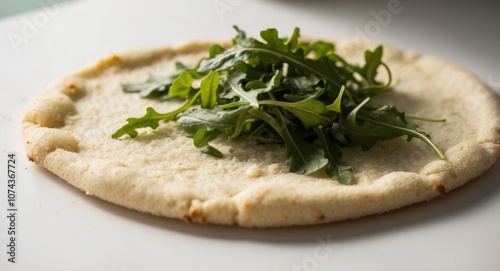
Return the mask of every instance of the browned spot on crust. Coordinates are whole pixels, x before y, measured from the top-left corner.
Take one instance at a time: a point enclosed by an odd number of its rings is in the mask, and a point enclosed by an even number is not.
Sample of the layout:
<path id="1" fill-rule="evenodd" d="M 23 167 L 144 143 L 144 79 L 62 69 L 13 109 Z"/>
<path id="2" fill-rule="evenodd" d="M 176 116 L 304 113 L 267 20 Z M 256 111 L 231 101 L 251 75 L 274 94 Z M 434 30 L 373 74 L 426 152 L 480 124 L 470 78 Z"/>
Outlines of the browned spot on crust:
<path id="1" fill-rule="evenodd" d="M 74 82 L 70 83 L 67 87 L 67 89 L 65 93 L 69 96 L 71 97 L 74 96 L 77 91 L 77 87 L 75 83 Z"/>
<path id="2" fill-rule="evenodd" d="M 120 57 L 114 54 L 112 54 L 109 59 L 110 62 L 115 62 L 120 60 Z"/>
<path id="3" fill-rule="evenodd" d="M 26 144 L 30 145 L 31 143 L 31 141 L 27 141 Z"/>
<path id="4" fill-rule="evenodd" d="M 318 217 L 319 222 L 320 221 L 324 221 L 325 219 L 325 215 L 324 214 L 320 214 Z"/>
<path id="5" fill-rule="evenodd" d="M 445 195 L 446 191 L 446 190 L 443 184 L 439 183 L 437 184 L 436 185 L 436 189 L 440 196 L 441 196 Z"/>
<path id="6" fill-rule="evenodd" d="M 187 224 L 191 224 L 192 221 L 191 218 L 188 214 L 184 214 L 186 215 L 183 215 L 182 220 Z"/>
<path id="7" fill-rule="evenodd" d="M 207 222 L 206 218 L 202 215 L 200 215 L 199 220 L 200 223 L 203 224 L 207 224 Z"/>
<path id="8" fill-rule="evenodd" d="M 191 211 L 190 209 L 189 216 L 191 217 L 195 217 L 199 215 L 199 213 L 198 209 L 192 209 Z"/>
<path id="9" fill-rule="evenodd" d="M 80 87 L 77 86 L 77 83 L 73 82 L 72 82 L 68 84 L 63 92 L 65 94 L 69 97 L 74 101 L 75 101 L 81 98 L 84 94 L 84 90 Z"/>
<path id="10" fill-rule="evenodd" d="M 121 60 L 120 57 L 114 54 L 112 54 L 107 58 L 103 59 L 98 63 L 98 67 L 102 69 L 110 66 L 115 63 L 120 61 Z"/>
<path id="11" fill-rule="evenodd" d="M 249 208 L 251 206 L 251 202 L 247 201 L 246 200 L 243 204 L 244 209 L 245 208 Z"/>
<path id="12" fill-rule="evenodd" d="M 30 157 L 32 156 L 27 156 L 28 160 L 31 162 L 35 162 L 34 158 Z"/>

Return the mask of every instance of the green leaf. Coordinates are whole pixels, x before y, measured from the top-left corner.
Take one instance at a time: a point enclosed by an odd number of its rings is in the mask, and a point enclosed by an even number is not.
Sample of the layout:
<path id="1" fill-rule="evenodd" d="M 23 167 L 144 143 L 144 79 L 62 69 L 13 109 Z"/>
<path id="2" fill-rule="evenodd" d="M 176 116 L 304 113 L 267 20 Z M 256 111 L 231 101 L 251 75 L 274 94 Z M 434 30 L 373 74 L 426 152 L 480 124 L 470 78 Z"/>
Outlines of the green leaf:
<path id="1" fill-rule="evenodd" d="M 277 110 L 274 111 L 278 116 L 277 120 L 267 113 L 260 109 L 251 109 L 249 113 L 258 117 L 267 123 L 282 137 L 285 142 L 287 163 L 290 171 L 293 172 L 307 175 L 316 172 L 324 167 L 328 164 L 328 160 L 324 156 L 324 151 L 316 146 L 302 139 L 286 126 L 283 115 Z"/>
<path id="2" fill-rule="evenodd" d="M 318 42 L 314 42 L 311 46 L 314 53 L 314 59 L 320 59 L 320 58 L 328 56 L 330 53 L 334 52 L 334 46 L 332 43 L 328 43 L 323 41 L 316 41 Z"/>
<path id="3" fill-rule="evenodd" d="M 396 130 L 403 134 L 407 136 L 407 140 L 410 141 L 414 137 L 418 138 L 421 140 L 434 150 L 434 152 L 438 155 L 440 159 L 446 159 L 446 156 L 434 142 L 432 142 L 430 136 L 426 133 L 417 130 L 418 125 L 414 124 L 407 123 L 404 117 L 404 113 L 399 112 L 391 105 L 387 105 L 377 110 L 369 113 L 372 114 L 366 114 L 365 112 L 361 112 L 359 117 L 363 120 L 368 121 L 374 124 L 385 127 L 390 130 Z M 397 117 L 393 117 L 397 114 L 400 115 Z"/>
<path id="4" fill-rule="evenodd" d="M 115 132 L 112 136 L 112 138 L 119 138 L 124 135 L 128 134 L 132 138 L 138 135 L 136 129 L 149 127 L 153 129 L 158 128 L 160 121 L 165 121 L 173 119 L 180 113 L 185 111 L 187 108 L 191 107 L 198 98 L 200 96 L 200 92 L 197 92 L 191 99 L 185 102 L 182 106 L 175 110 L 168 113 L 163 114 L 157 113 L 152 107 L 148 107 L 144 116 L 140 118 L 131 118 L 127 119 L 127 123 Z"/>
<path id="5" fill-rule="evenodd" d="M 228 110 L 224 110 L 217 108 L 209 109 L 203 108 L 199 108 L 187 113 L 180 115 L 177 120 L 182 126 L 189 134 L 193 135 L 199 130 L 217 130 L 223 132 L 232 130 L 236 126 L 236 122 L 239 114 L 241 114 L 249 110 L 251 108 L 247 106 L 248 107 L 240 107 L 236 109 Z"/>
<path id="6" fill-rule="evenodd" d="M 325 153 L 325 156 L 328 160 L 328 164 L 326 170 L 327 174 L 332 178 L 337 180 L 343 184 L 350 184 L 352 179 L 352 174 L 351 176 L 352 169 L 342 158 L 342 153 L 338 147 L 333 143 L 331 138 L 329 136 L 328 128 L 318 127 L 313 128 L 318 137 L 318 141 L 319 141 Z"/>
<path id="7" fill-rule="evenodd" d="M 376 84 L 366 86 L 361 88 L 359 91 L 361 93 L 366 97 L 374 96 L 385 92 L 391 91 L 392 89 L 391 82 L 392 84 L 392 74 L 389 69 L 385 63 L 381 63 L 381 65 L 386 69 L 389 78 L 387 83 L 384 85 L 377 82 Z"/>
<path id="8" fill-rule="evenodd" d="M 192 88 L 193 80 L 193 78 L 190 73 L 185 71 L 186 72 L 183 72 L 175 79 L 173 81 L 168 94 L 170 97 L 174 97 L 187 98 L 189 95 Z"/>
<path id="9" fill-rule="evenodd" d="M 133 93 L 138 92 L 142 98 L 157 99 L 164 99 L 168 96 L 169 89 L 175 76 L 162 77 L 151 74 L 147 78 L 144 82 L 138 83 L 122 83 L 121 85 L 124 92 Z"/>
<path id="10" fill-rule="evenodd" d="M 202 60 L 198 69 L 199 72 L 208 72 L 213 70 L 218 71 L 224 70 L 229 68 L 235 66 L 241 62 L 249 60 L 253 55 L 253 51 L 248 49 L 240 46 L 234 46 L 220 53 L 209 59 Z"/>
<path id="11" fill-rule="evenodd" d="M 211 140 L 215 139 L 220 132 L 215 130 L 207 131 L 209 130 L 200 130 L 198 131 L 197 131 L 193 138 L 193 142 L 195 146 L 199 150 L 203 153 L 205 153 L 215 157 L 222 157 L 223 155 L 219 150 L 208 144 Z"/>
<path id="12" fill-rule="evenodd" d="M 200 79 L 206 76 L 206 73 L 201 73 L 197 71 L 197 68 L 190 68 L 186 66 L 182 63 L 178 62 L 176 62 L 176 69 L 180 71 L 187 72 L 191 75 L 192 78 L 196 79 Z"/>
<path id="13" fill-rule="evenodd" d="M 226 49 L 221 46 L 217 44 L 215 44 L 211 46 L 209 50 L 209 54 L 210 58 L 212 58 L 219 54 L 223 53 Z"/>
<path id="14" fill-rule="evenodd" d="M 345 90 L 345 86 L 342 86 L 342 87 L 338 96 L 332 104 L 326 107 L 326 110 L 333 111 L 339 113 L 341 113 L 341 105 L 343 94 Z"/>
<path id="15" fill-rule="evenodd" d="M 249 89 L 253 92 L 258 94 L 268 92 L 277 87 L 280 86 L 281 82 L 282 74 L 281 70 L 276 70 L 270 79 L 266 82 L 260 80 L 256 80 L 249 82 L 244 86 Z"/>
<path id="16" fill-rule="evenodd" d="M 296 102 L 291 103 L 289 102 L 285 102 L 268 100 L 260 101 L 260 105 L 273 105 L 281 107 L 294 114 L 298 118 L 300 119 L 303 124 L 306 128 L 313 127 L 319 125 L 325 125 L 331 123 L 331 118 L 323 114 L 327 113 L 326 106 L 322 102 L 312 99 Z"/>
<path id="17" fill-rule="evenodd" d="M 217 95 L 217 91 L 219 83 L 219 79 L 218 72 L 216 71 L 210 71 L 208 75 L 202 80 L 200 85 L 201 99 L 201 104 L 202 108 L 211 108 L 215 107 L 218 98 Z"/>
<path id="18" fill-rule="evenodd" d="M 249 103 L 252 107 L 257 107 L 259 106 L 257 97 L 260 91 L 252 90 L 248 90 L 250 91 L 245 90 L 241 82 L 246 77 L 245 73 L 239 70 L 234 70 L 236 71 L 228 72 L 227 79 L 224 85 L 223 94 L 221 94 L 221 98 L 229 98 L 238 97 L 240 102 L 245 102 Z"/>
<path id="19" fill-rule="evenodd" d="M 249 82 L 244 86 L 249 89 L 254 89 L 265 88 L 266 86 L 267 85 L 263 82 L 259 80 L 256 80 Z"/>
<path id="20" fill-rule="evenodd" d="M 372 96 L 392 90 L 391 89 L 392 75 L 389 69 L 386 64 L 382 61 L 383 51 L 383 47 L 378 45 L 373 52 L 368 50 L 365 53 L 365 63 L 363 67 L 359 68 L 353 65 L 347 64 L 354 71 L 361 75 L 365 82 L 360 85 L 359 92 L 363 95 L 363 99 Z M 386 84 L 382 84 L 376 80 L 376 78 L 380 65 L 387 71 L 389 78 L 388 82 Z M 345 65 L 345 61 L 343 61 Z"/>
<path id="21" fill-rule="evenodd" d="M 300 30 L 298 27 L 296 27 L 293 32 L 292 36 L 290 37 L 286 43 L 286 45 L 291 49 L 289 50 L 294 50 L 297 46 L 299 44 Z"/>
<path id="22" fill-rule="evenodd" d="M 391 90 L 392 75 L 388 67 L 382 60 L 383 50 L 381 46 L 365 53 L 365 63 L 353 64 L 336 54 L 334 44 L 322 41 L 310 42 L 300 40 L 300 30 L 295 28 L 290 38 L 280 37 L 278 31 L 272 28 L 261 31 L 259 40 L 247 36 L 245 32 L 235 26 L 236 34 L 231 48 L 214 45 L 208 51 L 209 56 L 190 68 L 180 63 L 175 64 L 180 73 L 169 77 L 150 75 L 145 82 L 137 84 L 123 84 L 123 91 L 139 93 L 143 97 L 163 100 L 172 97 L 188 100 L 181 107 L 169 113 L 159 114 L 150 107 L 142 118 L 129 118 L 126 124 L 113 134 L 114 139 L 126 135 L 137 136 L 137 129 L 150 127 L 156 129 L 161 121 L 176 120 L 193 139 L 195 146 L 202 152 L 219 157 L 223 154 L 208 143 L 216 136 L 224 133 L 230 140 L 245 136 L 252 139 L 265 131 L 272 131 L 265 137 L 257 136 L 258 144 L 285 143 L 285 154 L 290 171 L 306 175 L 324 168 L 329 176 L 347 185 L 351 182 L 351 169 L 342 159 L 341 146 L 358 145 L 367 150 L 378 141 L 404 136 L 409 140 L 416 137 L 427 143 L 443 159 L 443 154 L 425 133 L 417 130 L 417 125 L 406 122 L 405 115 L 389 105 L 377 109 L 366 106 L 369 97 Z M 387 72 L 388 82 L 377 82 L 378 72 Z M 411 116 L 407 119 L 423 119 Z M 189 110 L 194 105 L 202 106 Z"/>
<path id="23" fill-rule="evenodd" d="M 224 70 L 239 63 L 249 60 L 254 54 L 258 56 L 260 60 L 265 64 L 275 64 L 281 62 L 285 62 L 295 68 L 303 70 L 308 75 L 313 74 L 320 78 L 324 78 L 328 83 L 340 88 L 344 83 L 339 76 L 335 64 L 326 57 L 316 60 L 304 58 L 302 54 L 291 51 L 289 47 L 285 45 L 285 40 L 278 37 L 278 32 L 274 29 L 269 29 L 261 32 L 261 36 L 268 44 L 263 43 L 251 38 L 247 38 L 243 35 L 236 40 L 237 44 L 212 58 L 202 61 L 198 70 L 201 72 L 207 72 L 210 70 Z"/>
<path id="24" fill-rule="evenodd" d="M 423 132 L 417 130 L 418 126 L 407 122 L 403 113 L 398 112 L 395 107 L 391 105 L 387 105 L 375 110 L 363 110 L 363 106 L 368 102 L 369 98 L 367 98 L 348 115 L 345 121 L 340 121 L 350 140 L 362 146 L 364 150 L 370 149 L 375 142 L 379 140 L 384 140 L 406 135 L 409 142 L 414 136 L 423 141 L 432 148 L 441 159 L 445 159 L 445 155 L 430 139 L 429 135 Z"/>
<path id="25" fill-rule="evenodd" d="M 225 104 L 224 104 L 217 106 L 221 109 L 233 109 L 242 106 L 246 106 L 251 104 L 248 102 L 240 101 L 242 102 L 233 102 Z"/>
<path id="26" fill-rule="evenodd" d="M 378 68 L 382 63 L 383 48 L 382 46 L 378 46 L 373 52 L 371 51 L 366 51 L 365 54 L 365 61 L 366 63 L 361 70 L 361 72 L 366 78 L 371 85 L 376 84 L 377 82 L 375 78 L 376 77 Z"/>
<path id="27" fill-rule="evenodd" d="M 316 60 L 329 55 L 334 52 L 334 46 L 333 44 L 322 41 L 318 41 L 311 43 L 303 42 L 298 45 L 298 49 L 299 47 L 302 51 L 303 50 L 305 56 L 313 54 L 312 55 L 312 59 Z"/>
<path id="28" fill-rule="evenodd" d="M 237 114 L 236 125 L 232 131 L 232 133 L 229 137 L 230 139 L 234 139 L 238 137 L 242 132 L 246 132 L 252 129 L 252 124 L 256 123 L 256 119 L 248 117 L 249 116 L 248 112 L 250 109 L 250 107 L 247 107 L 246 110 L 241 111 Z M 232 130 L 226 130 L 227 132 Z"/>
<path id="29" fill-rule="evenodd" d="M 341 118 L 340 124 L 342 129 L 347 135 L 350 141 L 351 141 L 355 144 L 359 145 L 365 150 L 370 149 L 377 141 L 381 140 L 394 138 L 403 135 L 400 130 L 394 129 L 388 129 L 387 127 L 378 125 L 379 124 L 366 121 L 358 121 L 358 114 L 366 103 L 369 101 L 369 97 L 350 112 L 346 118 Z M 385 108 L 378 112 L 383 114 L 373 114 L 373 120 L 377 116 L 390 121 L 395 124 L 406 125 L 406 123 L 402 121 L 398 113 L 394 114 L 393 110 L 387 111 L 391 108 Z M 410 128 L 415 130 L 416 125 L 412 124 Z M 369 115 L 369 111 L 367 111 L 365 115 Z"/>
<path id="30" fill-rule="evenodd" d="M 283 39 L 278 36 L 278 32 L 275 28 L 271 28 L 266 30 L 261 31 L 260 35 L 263 40 L 267 42 L 268 48 L 272 48 L 277 51 L 281 51 L 284 52 L 289 51 L 289 46 L 286 45 L 286 39 L 283 38 Z"/>
<path id="31" fill-rule="evenodd" d="M 297 102 L 306 100 L 317 99 L 325 92 L 325 89 L 324 88 L 320 88 L 318 87 L 315 92 L 299 95 L 291 94 L 284 94 L 283 97 L 284 98 L 293 102 Z"/>
<path id="32" fill-rule="evenodd" d="M 283 82 L 289 89 L 290 87 L 290 92 L 297 95 L 306 95 L 317 92 L 318 84 L 320 83 L 320 79 L 314 75 L 310 75 L 308 76 L 304 76 L 288 77 L 283 80 Z M 292 94 L 288 94 L 286 95 L 290 95 Z"/>
<path id="33" fill-rule="evenodd" d="M 160 114 L 156 112 L 152 107 L 148 107 L 146 113 L 143 117 L 139 118 L 131 118 L 127 119 L 128 123 L 115 132 L 112 136 L 112 138 L 119 138 L 127 133 L 131 137 L 137 137 L 138 133 L 136 129 L 149 127 L 155 130 L 159 125 L 159 121 L 167 120 L 172 118 L 176 115 L 170 114 Z"/>

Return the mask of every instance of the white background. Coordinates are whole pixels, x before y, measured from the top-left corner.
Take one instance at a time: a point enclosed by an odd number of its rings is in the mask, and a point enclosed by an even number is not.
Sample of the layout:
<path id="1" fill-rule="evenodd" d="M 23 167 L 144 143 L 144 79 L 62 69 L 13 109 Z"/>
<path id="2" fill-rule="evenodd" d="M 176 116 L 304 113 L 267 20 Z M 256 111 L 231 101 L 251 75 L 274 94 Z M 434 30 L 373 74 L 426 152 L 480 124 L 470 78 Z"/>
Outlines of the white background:
<path id="1" fill-rule="evenodd" d="M 498 270 L 500 245 L 500 164 L 469 184 L 435 201 L 420 204 L 382 215 L 321 226 L 272 229 L 247 229 L 215 226 L 187 225 L 179 221 L 154 217 L 125 209 L 85 195 L 45 170 L 26 160 L 20 132 L 22 116 L 31 99 L 54 79 L 84 66 L 109 53 L 135 48 L 175 45 L 194 39 L 221 40 L 234 36 L 232 25 L 236 24 L 253 36 L 263 29 L 275 26 L 282 34 L 289 35 L 295 26 L 300 26 L 304 35 L 345 40 L 367 37 L 420 53 L 436 55 L 469 69 L 494 88 L 500 87 L 500 44 L 498 8 L 489 1 L 439 1 L 364 1 L 206 0 L 179 1 L 83 0 L 60 4 L 53 0 L 40 0 L 41 9 L 0 20 L 0 168 L 0 270 L 242 270 Z M 17 264 L 8 264 L 6 250 L 7 225 L 6 212 L 6 155 L 12 151 L 18 153 L 18 225 Z"/>

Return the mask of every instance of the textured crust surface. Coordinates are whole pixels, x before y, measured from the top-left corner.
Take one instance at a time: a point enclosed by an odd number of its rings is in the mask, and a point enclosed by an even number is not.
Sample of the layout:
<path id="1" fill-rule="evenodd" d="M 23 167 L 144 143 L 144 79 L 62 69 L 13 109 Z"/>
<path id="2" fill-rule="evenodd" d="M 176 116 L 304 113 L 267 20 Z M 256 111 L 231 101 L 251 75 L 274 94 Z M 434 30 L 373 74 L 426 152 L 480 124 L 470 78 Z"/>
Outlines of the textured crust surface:
<path id="1" fill-rule="evenodd" d="M 67 76 L 52 84 L 33 101 L 23 120 L 23 135 L 29 159 L 46 168 L 81 190 L 113 203 L 144 212 L 193 222 L 258 227 L 317 224 L 381 213 L 415 203 L 432 199 L 460 186 L 479 175 L 493 165 L 500 153 L 500 106 L 497 96 L 475 76 L 453 65 L 433 57 L 423 57 L 384 46 L 384 57 L 392 71 L 397 83 L 394 91 L 377 98 L 380 103 L 391 103 L 408 114 L 447 118 L 447 123 L 418 123 L 446 153 L 447 161 L 439 160 L 429 148 L 415 139 L 408 143 L 404 137 L 378 143 L 368 153 L 356 148 L 344 148 L 344 159 L 354 167 L 354 185 L 343 186 L 328 179 L 299 175 L 288 172 L 281 145 L 263 146 L 241 140 L 228 141 L 221 137 L 213 144 L 225 154 L 221 160 L 200 153 L 176 123 L 164 123 L 157 131 L 143 130 L 138 138 L 111 139 L 111 134 L 124 123 L 126 117 L 143 115 L 147 106 L 152 106 L 159 112 L 166 112 L 179 105 L 174 102 L 159 102 L 142 99 L 137 96 L 122 93 L 120 82 L 135 82 L 143 80 L 149 72 L 167 74 L 173 72 L 177 61 L 194 65 L 205 53 L 210 44 L 194 42 L 178 48 L 164 48 L 153 50 L 133 51 L 108 57 L 81 71 Z M 358 43 L 336 43 L 337 52 L 356 62 L 362 61 L 364 50 L 374 48 L 376 44 L 362 42 Z"/>

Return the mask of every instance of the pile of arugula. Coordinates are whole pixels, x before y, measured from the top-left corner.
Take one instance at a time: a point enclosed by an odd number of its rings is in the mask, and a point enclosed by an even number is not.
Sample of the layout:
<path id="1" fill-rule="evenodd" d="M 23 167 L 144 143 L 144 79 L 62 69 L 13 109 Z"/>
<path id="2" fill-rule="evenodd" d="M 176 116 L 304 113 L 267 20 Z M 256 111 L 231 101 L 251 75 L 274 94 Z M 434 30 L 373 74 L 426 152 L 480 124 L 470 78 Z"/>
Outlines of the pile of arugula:
<path id="1" fill-rule="evenodd" d="M 383 48 L 379 46 L 374 51 L 365 51 L 365 64 L 361 66 L 349 63 L 334 52 L 334 44 L 321 41 L 311 42 L 299 41 L 299 28 L 295 30 L 290 38 L 280 38 L 276 29 L 268 29 L 261 32 L 262 41 L 246 36 L 245 32 L 235 27 L 237 34 L 230 49 L 214 44 L 209 51 L 209 57 L 203 60 L 194 68 L 189 68 L 177 62 L 179 72 L 173 76 L 163 77 L 152 75 L 143 83 L 122 85 L 124 92 L 138 92 L 142 97 L 163 100 L 174 98 L 185 99 L 185 103 L 173 112 L 159 113 L 150 107 L 142 118 L 127 118 L 127 123 L 113 134 L 113 139 L 128 134 L 131 138 L 138 135 L 137 129 L 148 127 L 156 129 L 161 121 L 176 120 L 194 140 L 194 144 L 201 152 L 221 158 L 222 153 L 208 143 L 222 133 L 230 139 L 250 137 L 261 143 L 284 143 L 286 150 L 285 154 L 290 172 L 309 174 L 323 170 L 332 178 L 345 185 L 351 182 L 351 168 L 342 158 L 341 146 L 358 145 L 364 150 L 370 149 L 377 141 L 403 136 L 409 141 L 414 137 L 421 139 L 433 149 L 442 160 L 445 156 L 426 134 L 417 130 L 417 125 L 407 122 L 404 115 L 390 104 L 376 109 L 368 105 L 370 97 L 391 90 L 391 72 L 382 60 Z M 380 66 L 389 74 L 389 82 L 384 84 L 375 80 Z"/>

